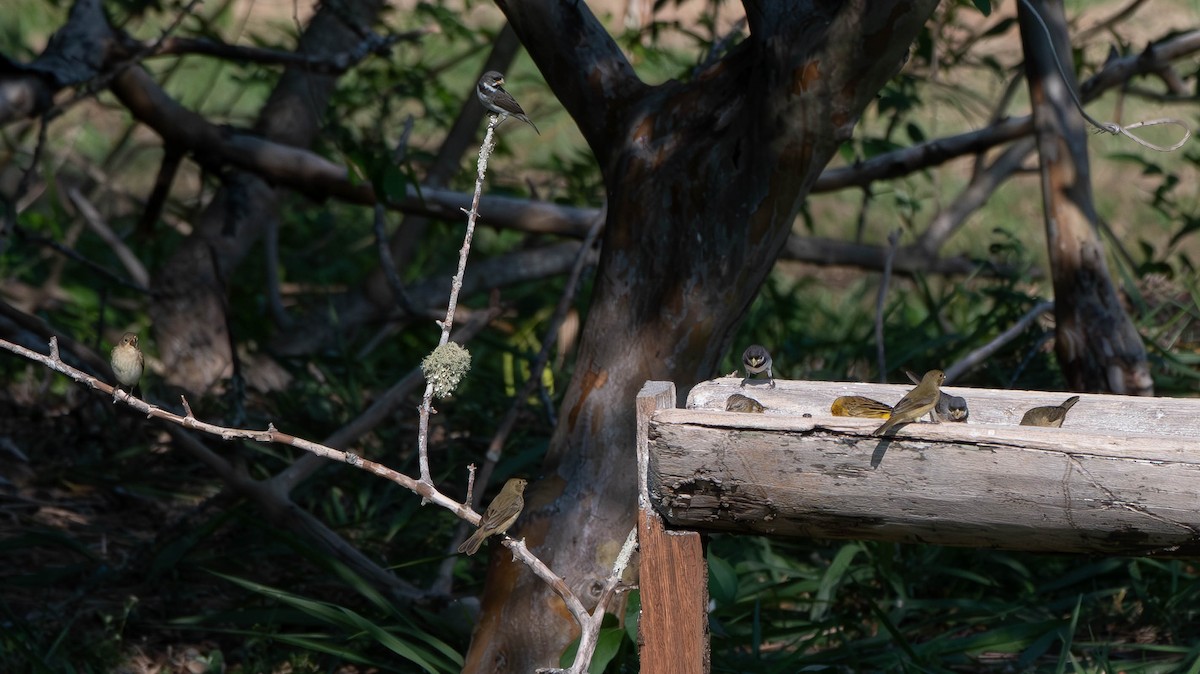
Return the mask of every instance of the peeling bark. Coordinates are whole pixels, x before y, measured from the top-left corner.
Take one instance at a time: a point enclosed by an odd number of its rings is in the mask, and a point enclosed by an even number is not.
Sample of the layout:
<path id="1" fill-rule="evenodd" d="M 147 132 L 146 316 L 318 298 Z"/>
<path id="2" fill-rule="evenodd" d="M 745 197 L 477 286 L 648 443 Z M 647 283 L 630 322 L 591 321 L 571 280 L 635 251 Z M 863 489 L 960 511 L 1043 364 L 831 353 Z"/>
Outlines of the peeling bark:
<path id="1" fill-rule="evenodd" d="M 1121 305 L 1108 271 L 1094 206 L 1087 148 L 1088 131 L 1071 94 L 1079 88 L 1068 60 L 1060 68 L 1058 58 L 1068 58 L 1071 53 L 1062 2 L 1031 1 L 1046 27 L 1033 16 L 1025 2 L 1017 5 L 1040 161 L 1046 232 L 1055 298 L 1057 358 L 1071 390 L 1142 395 L 1154 394 L 1144 345 L 1136 328 Z"/>

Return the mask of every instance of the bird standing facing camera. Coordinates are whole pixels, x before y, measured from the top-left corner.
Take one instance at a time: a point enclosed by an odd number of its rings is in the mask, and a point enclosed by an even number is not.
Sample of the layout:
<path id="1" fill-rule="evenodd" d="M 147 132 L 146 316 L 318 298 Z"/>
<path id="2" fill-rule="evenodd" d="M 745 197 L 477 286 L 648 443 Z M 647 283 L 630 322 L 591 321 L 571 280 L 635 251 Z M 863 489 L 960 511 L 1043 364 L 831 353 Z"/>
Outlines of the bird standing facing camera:
<path id="1" fill-rule="evenodd" d="M 489 112 L 500 117 L 501 124 L 509 115 L 529 124 L 540 135 L 536 126 L 528 117 L 520 105 L 515 101 L 514 97 L 503 88 L 505 81 L 501 73 L 494 71 L 489 71 L 482 76 L 477 85 L 477 94 L 481 103 Z"/>
<path id="2" fill-rule="evenodd" d="M 764 372 L 766 373 L 766 380 L 771 388 L 775 388 L 772 372 L 772 359 L 766 348 L 757 344 L 747 347 L 742 356 L 742 363 L 747 374 L 740 386 L 745 387 L 755 376 Z"/>
<path id="3" fill-rule="evenodd" d="M 138 346 L 138 336 L 131 332 L 126 332 L 117 345 L 112 348 L 110 355 L 110 364 L 119 385 L 128 388 L 131 394 L 142 376 L 144 368 L 144 357 Z"/>

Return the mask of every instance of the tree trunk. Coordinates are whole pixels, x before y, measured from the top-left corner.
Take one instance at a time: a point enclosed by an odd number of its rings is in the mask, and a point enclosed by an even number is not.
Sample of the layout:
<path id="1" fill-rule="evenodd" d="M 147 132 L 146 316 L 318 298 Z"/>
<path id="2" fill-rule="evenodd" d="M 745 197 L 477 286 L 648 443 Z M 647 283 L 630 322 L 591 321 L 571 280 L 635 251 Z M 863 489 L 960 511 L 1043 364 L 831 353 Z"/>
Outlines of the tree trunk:
<path id="1" fill-rule="evenodd" d="M 544 478 L 527 491 L 526 510 L 517 532 L 586 602 L 593 600 L 624 538 L 635 523 L 635 396 L 647 378 L 675 381 L 682 392 L 712 374 L 735 329 L 779 254 L 807 192 L 876 92 L 903 66 L 908 48 L 936 2 L 746 3 L 751 37 L 686 83 L 672 81 L 653 87 L 644 85 L 583 3 L 544 2 L 499 3 L 534 60 L 587 139 L 605 175 L 609 208 L 595 288 L 575 370 L 544 467 Z M 502 553 L 492 556 L 481 618 L 464 672 L 527 671 L 555 665 L 577 628 L 545 586 Z"/>
<path id="2" fill-rule="evenodd" d="M 227 281 L 255 241 L 270 227 L 277 227 L 276 190 L 260 177 L 245 171 L 233 170 L 224 176 L 222 188 L 195 222 L 195 230 L 157 271 L 150 312 L 166 379 L 172 384 L 193 392 L 205 392 L 228 373 L 232 362 L 224 307 Z M 299 147 L 310 146 L 320 126 L 320 118 L 337 83 L 337 76 L 318 74 L 292 68 L 284 73 L 261 112 L 256 128 L 265 138 Z M 323 5 L 311 21 L 297 50 L 316 57 L 347 52 L 362 40 L 347 22 L 347 16 L 353 16 L 356 25 L 373 25 L 383 4 L 380 0 L 353 0 L 343 5 Z M 119 96 L 120 77 L 113 85 Z"/>
<path id="3" fill-rule="evenodd" d="M 1059 362 L 1071 390 L 1143 395 L 1154 394 L 1145 349 L 1136 328 L 1122 307 L 1108 272 L 1094 207 L 1087 150 L 1088 131 L 1071 92 L 1079 90 L 1069 58 L 1071 53 L 1062 2 L 1032 0 L 1031 4 L 1043 21 L 1038 20 L 1023 1 L 1017 5 L 1040 161 L 1047 241 L 1055 296 L 1056 350 Z"/>

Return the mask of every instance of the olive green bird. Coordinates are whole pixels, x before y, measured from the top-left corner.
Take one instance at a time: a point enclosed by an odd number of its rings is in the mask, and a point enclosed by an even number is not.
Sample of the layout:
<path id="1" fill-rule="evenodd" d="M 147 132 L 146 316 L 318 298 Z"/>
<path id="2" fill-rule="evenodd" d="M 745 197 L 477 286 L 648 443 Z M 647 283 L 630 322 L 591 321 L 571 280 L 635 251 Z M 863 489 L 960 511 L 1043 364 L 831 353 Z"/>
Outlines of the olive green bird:
<path id="1" fill-rule="evenodd" d="M 1080 400 L 1080 396 L 1072 396 L 1059 405 L 1055 406 L 1045 406 L 1035 407 L 1027 411 L 1019 423 L 1023 426 L 1061 427 L 1069 410 Z"/>
<path id="2" fill-rule="evenodd" d="M 523 508 L 523 494 L 528 480 L 521 478 L 510 478 L 489 505 L 480 520 L 477 530 L 457 548 L 459 553 L 465 553 L 469 556 L 476 553 L 484 540 L 494 534 L 504 534 L 517 519 Z"/>
<path id="3" fill-rule="evenodd" d="M 922 378 L 920 383 L 903 397 L 894 407 L 890 418 L 874 431 L 872 435 L 882 435 L 897 425 L 917 420 L 934 409 L 940 397 L 940 387 L 946 377 L 942 370 L 929 370 Z"/>
<path id="4" fill-rule="evenodd" d="M 967 422 L 969 415 L 966 398 L 953 395 L 943 391 L 933 412 L 936 419 L 942 422 Z M 919 384 L 920 378 L 913 371 L 905 369 L 904 372 L 913 384 Z"/>

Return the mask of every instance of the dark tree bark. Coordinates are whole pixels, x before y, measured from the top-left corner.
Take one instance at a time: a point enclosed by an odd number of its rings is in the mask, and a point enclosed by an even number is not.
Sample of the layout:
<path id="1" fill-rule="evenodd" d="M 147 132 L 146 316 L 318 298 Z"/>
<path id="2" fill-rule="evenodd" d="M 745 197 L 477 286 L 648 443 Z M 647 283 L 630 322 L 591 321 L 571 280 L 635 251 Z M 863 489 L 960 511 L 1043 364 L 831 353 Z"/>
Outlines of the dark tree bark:
<path id="1" fill-rule="evenodd" d="M 1071 54 L 1062 2 L 1035 0 L 1031 3 L 1043 21 L 1033 16 L 1024 1 L 1017 5 L 1040 161 L 1046 232 L 1055 297 L 1056 353 L 1071 390 L 1143 395 L 1153 395 L 1153 385 L 1143 341 L 1121 305 L 1107 269 L 1104 248 L 1099 236 L 1099 218 L 1094 207 L 1087 149 L 1088 130 L 1070 92 L 1079 89 L 1069 60 L 1058 63 Z"/>
<path id="2" fill-rule="evenodd" d="M 195 223 L 195 231 L 158 270 L 153 286 L 157 289 L 149 310 L 168 381 L 187 390 L 203 393 L 228 372 L 232 362 L 224 309 L 226 282 L 250 248 L 269 227 L 277 226 L 277 189 L 250 171 L 232 170 L 225 174 L 223 187 Z M 313 73 L 290 67 L 282 76 L 259 116 L 255 131 L 273 141 L 299 147 L 311 145 L 337 81 L 337 75 Z M 346 52 L 363 40 L 354 26 L 374 24 L 383 5 L 380 0 L 351 0 L 336 6 L 323 4 L 302 36 L 299 51 L 316 57 Z M 113 90 L 120 97 L 135 95 L 138 89 L 128 79 L 141 69 L 132 69 L 115 80 Z"/>
<path id="3" fill-rule="evenodd" d="M 545 463 L 545 477 L 527 493 L 525 514 L 518 533 L 587 602 L 594 594 L 634 521 L 636 481 L 634 470 L 634 396 L 647 378 L 676 381 L 682 394 L 694 383 L 711 376 L 735 329 L 778 256 L 805 197 L 839 144 L 848 138 L 863 109 L 904 63 L 910 45 L 936 2 L 745 2 L 751 36 L 688 83 L 673 81 L 654 87 L 643 84 L 584 3 L 542 2 L 499 3 L 552 89 L 578 124 L 602 168 L 608 192 L 609 209 L 596 285 L 575 371 Z M 544 585 L 500 553 L 491 559 L 481 621 L 464 670 L 527 672 L 556 663 L 576 628 Z"/>

